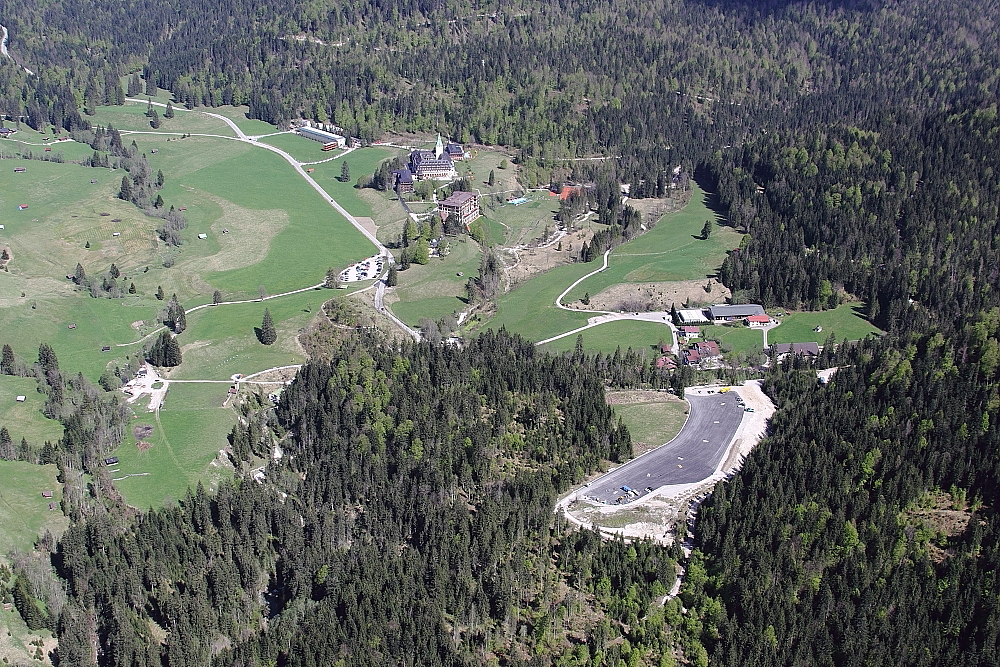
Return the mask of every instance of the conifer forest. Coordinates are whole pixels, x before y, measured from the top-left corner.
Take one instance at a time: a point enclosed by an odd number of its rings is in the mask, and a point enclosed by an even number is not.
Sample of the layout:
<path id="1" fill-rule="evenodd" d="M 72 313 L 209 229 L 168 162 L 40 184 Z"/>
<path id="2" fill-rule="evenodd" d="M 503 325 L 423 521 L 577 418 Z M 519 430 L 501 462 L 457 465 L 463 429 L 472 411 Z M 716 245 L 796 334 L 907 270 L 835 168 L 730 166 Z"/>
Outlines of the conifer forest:
<path id="1" fill-rule="evenodd" d="M 9 56 L 0 61 L 0 109 L 5 125 L 57 126 L 108 145 L 127 171 L 120 198 L 150 206 L 163 181 L 112 130 L 91 125 L 94 107 L 123 104 L 131 76 L 173 94 L 176 106 L 247 105 L 250 117 L 283 127 L 298 117 L 330 122 L 367 144 L 394 132 L 441 133 L 462 143 L 506 147 L 519 166 L 565 167 L 574 181 L 593 183 L 600 226 L 585 261 L 637 235 L 640 217 L 619 199 L 621 183 L 635 200 L 659 195 L 677 167 L 715 193 L 742 242 L 727 252 L 718 277 L 737 302 L 804 310 L 826 310 L 850 293 L 883 336 L 826 347 L 816 362 L 791 357 L 758 372 L 777 409 L 766 435 L 735 476 L 718 484 L 699 508 L 688 547 L 602 537 L 553 512 L 557 498 L 595 472 L 633 458 L 632 436 L 606 403 L 606 389 L 681 389 L 690 371 L 660 369 L 634 352 L 549 354 L 508 331 L 486 331 L 461 346 L 392 340 L 360 327 L 323 343 L 274 405 L 245 411 L 225 444 L 237 473 L 212 492 L 200 485 L 167 506 L 143 512 L 127 506 L 102 462 L 124 438 L 130 417 L 115 388 L 136 373 L 131 366 L 102 381 L 61 370 L 54 349 L 43 343 L 36 362 L 4 351 L 1 373 L 36 378 L 47 416 L 63 422 L 64 438 L 38 447 L 0 441 L 2 458 L 58 465 L 69 530 L 0 571 L 0 590 L 28 625 L 59 638 L 50 660 L 61 667 L 603 666 L 790 667 L 1000 666 L 1000 4 L 995 0 L 654 0 L 629 4 L 600 0 L 313 0 L 286 4 L 261 0 L 43 0 L 0 0 Z M 72 283 L 95 296 L 124 295 L 115 271 L 87 278 L 80 265 Z M 166 330 L 149 351 L 164 367 L 181 363 L 181 348 Z M 161 240 L 168 245 L 186 223 L 174 210 L 162 213 Z M 284 452 L 258 481 L 250 468 L 277 448 Z M 187 325 L 174 296 L 169 321 L 177 333 Z M 815 381 L 819 366 L 840 368 L 826 385 Z M 960 518 L 947 528 L 927 519 L 937 512 Z M 274 342 L 269 310 L 260 329 Z M 667 594 L 683 572 L 678 596 Z"/>

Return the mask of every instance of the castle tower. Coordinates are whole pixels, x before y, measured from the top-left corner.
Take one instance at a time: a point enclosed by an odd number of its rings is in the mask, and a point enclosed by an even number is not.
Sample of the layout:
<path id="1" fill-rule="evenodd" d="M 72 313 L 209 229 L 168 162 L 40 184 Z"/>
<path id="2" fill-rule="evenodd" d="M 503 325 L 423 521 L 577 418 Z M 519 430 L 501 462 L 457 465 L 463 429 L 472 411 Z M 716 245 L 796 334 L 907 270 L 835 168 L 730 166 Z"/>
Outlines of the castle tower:
<path id="1" fill-rule="evenodd" d="M 439 160 L 444 152 L 444 148 L 442 138 L 440 134 L 438 134 L 436 146 L 435 151 L 435 156 Z"/>

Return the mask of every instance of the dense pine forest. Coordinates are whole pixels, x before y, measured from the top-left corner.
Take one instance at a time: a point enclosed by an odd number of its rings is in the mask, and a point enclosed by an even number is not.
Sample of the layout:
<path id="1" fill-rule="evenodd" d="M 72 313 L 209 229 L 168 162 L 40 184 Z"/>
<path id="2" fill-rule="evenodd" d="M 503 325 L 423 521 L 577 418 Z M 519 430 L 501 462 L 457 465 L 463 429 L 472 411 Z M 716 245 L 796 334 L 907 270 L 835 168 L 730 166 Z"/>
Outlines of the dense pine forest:
<path id="1" fill-rule="evenodd" d="M 199 487 L 175 505 L 143 515 L 125 508 L 98 463 L 123 428 L 126 414 L 107 392 L 60 371 L 52 349 L 41 349 L 35 366 L 5 356 L 5 372 L 36 373 L 50 414 L 67 423 L 66 439 L 18 457 L 60 463 L 73 525 L 60 542 L 40 541 L 52 561 L 21 559 L 8 587 L 23 618 L 59 634 L 59 665 L 699 665 L 1000 665 L 1000 516 L 1000 295 L 999 8 L 996 2 L 740 2 L 736 0 L 421 2 L 319 0 L 307 3 L 88 0 L 0 1 L 12 58 L 0 63 L 0 109 L 6 121 L 86 131 L 91 109 L 164 87 L 183 105 L 247 104 L 251 116 L 278 124 L 300 116 L 330 122 L 369 142 L 393 131 L 439 131 L 459 141 L 506 145 L 523 165 L 565 166 L 576 180 L 631 184 L 634 197 L 659 192 L 677 165 L 715 189 L 744 240 L 726 259 L 719 276 L 737 300 L 821 310 L 853 295 L 887 336 L 824 352 L 823 362 L 840 367 L 829 384 L 820 386 L 809 363 L 794 359 L 767 369 L 764 387 L 779 406 L 767 436 L 735 478 L 718 486 L 699 512 L 680 597 L 663 604 L 682 552 L 642 542 L 603 541 L 593 532 L 573 530 L 551 512 L 556 495 L 604 464 L 631 456 L 630 436 L 604 403 L 604 386 L 683 386 L 683 378 L 655 371 L 631 355 L 549 357 L 507 334 L 487 334 L 460 350 L 423 343 L 400 347 L 366 336 L 340 340 L 306 366 L 275 409 L 248 413 L 229 438 L 239 475 L 212 495 Z M 630 236 L 630 216 L 599 200 L 607 240 Z M 282 451 L 261 484 L 247 474 L 251 458 Z M 603 162 L 565 162 L 587 156 L 615 156 Z"/>

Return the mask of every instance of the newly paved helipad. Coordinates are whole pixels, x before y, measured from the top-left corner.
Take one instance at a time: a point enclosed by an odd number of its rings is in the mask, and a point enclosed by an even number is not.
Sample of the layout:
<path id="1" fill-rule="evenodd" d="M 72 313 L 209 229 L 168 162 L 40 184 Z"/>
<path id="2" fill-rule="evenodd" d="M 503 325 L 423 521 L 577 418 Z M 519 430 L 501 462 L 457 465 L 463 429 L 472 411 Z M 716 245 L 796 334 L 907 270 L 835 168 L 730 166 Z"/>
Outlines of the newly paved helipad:
<path id="1" fill-rule="evenodd" d="M 715 472 L 735 434 L 745 413 L 735 391 L 721 394 L 699 395 L 688 395 L 690 414 L 680 433 L 668 443 L 642 456 L 595 480 L 578 494 L 608 504 L 625 503 L 636 499 L 635 494 L 628 494 L 622 487 L 633 489 L 642 497 L 648 494 L 647 488 L 655 489 L 661 486 L 696 483 L 708 478 Z"/>

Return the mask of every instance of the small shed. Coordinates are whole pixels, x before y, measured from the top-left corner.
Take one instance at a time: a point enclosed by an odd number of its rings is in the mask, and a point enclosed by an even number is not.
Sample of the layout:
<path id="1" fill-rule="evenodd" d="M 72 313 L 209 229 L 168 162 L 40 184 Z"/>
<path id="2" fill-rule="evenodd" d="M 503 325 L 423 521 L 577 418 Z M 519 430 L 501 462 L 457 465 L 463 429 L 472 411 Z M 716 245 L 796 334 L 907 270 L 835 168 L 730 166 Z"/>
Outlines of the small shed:
<path id="1" fill-rule="evenodd" d="M 67 325 L 67 327 L 68 329 L 73 330 L 75 329 L 77 325 L 75 323 L 71 323 Z"/>
<path id="2" fill-rule="evenodd" d="M 56 509 L 56 505 L 54 502 L 50 502 L 49 505 L 49 510 L 53 510 Z"/>
<path id="3" fill-rule="evenodd" d="M 26 171 L 26 167 L 16 167 L 13 169 L 14 173 L 25 173 Z"/>
<path id="4" fill-rule="evenodd" d="M 22 211 L 28 209 L 28 205 L 26 204 L 22 204 L 18 206 L 18 210 Z"/>
<path id="5" fill-rule="evenodd" d="M 206 239 L 207 239 L 207 234 L 203 233 L 199 233 L 201 234 L 198 234 L 198 238 L 203 240 Z"/>
<path id="6" fill-rule="evenodd" d="M 120 232 L 113 232 L 113 237 L 118 237 L 120 236 Z"/>
<path id="7" fill-rule="evenodd" d="M 15 397 L 16 402 L 20 402 L 22 403 L 26 401 L 26 396 L 24 395 L 19 395 Z"/>
<path id="8" fill-rule="evenodd" d="M 42 491 L 42 497 L 45 498 L 51 499 L 53 496 L 53 491 L 49 490 L 44 490 L 46 491 Z"/>
<path id="9" fill-rule="evenodd" d="M 110 466 L 111 465 L 117 464 L 119 461 L 118 457 L 113 456 L 105 459 L 105 464 Z"/>
<path id="10" fill-rule="evenodd" d="M 101 351 L 104 352 L 110 351 L 112 347 L 108 346 L 102 346 L 102 347 Z"/>

